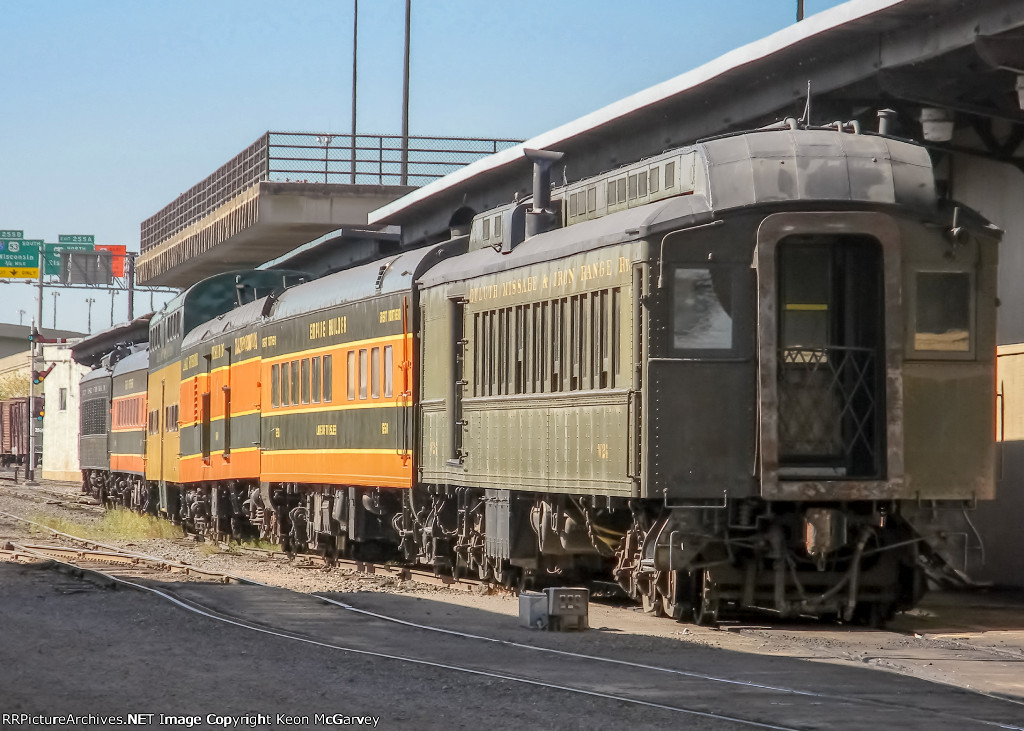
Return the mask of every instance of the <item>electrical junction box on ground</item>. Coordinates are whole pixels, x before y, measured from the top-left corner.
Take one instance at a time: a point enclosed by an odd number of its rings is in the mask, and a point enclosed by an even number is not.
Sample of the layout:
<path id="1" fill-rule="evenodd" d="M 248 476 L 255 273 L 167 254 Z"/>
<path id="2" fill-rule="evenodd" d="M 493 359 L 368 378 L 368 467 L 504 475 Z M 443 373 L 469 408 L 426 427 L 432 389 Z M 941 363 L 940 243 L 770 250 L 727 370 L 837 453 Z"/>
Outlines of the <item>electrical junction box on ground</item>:
<path id="1" fill-rule="evenodd" d="M 574 587 L 550 587 L 541 592 L 525 591 L 519 595 L 519 605 L 520 625 L 527 628 L 557 631 L 584 630 L 588 628 L 589 589 Z"/>

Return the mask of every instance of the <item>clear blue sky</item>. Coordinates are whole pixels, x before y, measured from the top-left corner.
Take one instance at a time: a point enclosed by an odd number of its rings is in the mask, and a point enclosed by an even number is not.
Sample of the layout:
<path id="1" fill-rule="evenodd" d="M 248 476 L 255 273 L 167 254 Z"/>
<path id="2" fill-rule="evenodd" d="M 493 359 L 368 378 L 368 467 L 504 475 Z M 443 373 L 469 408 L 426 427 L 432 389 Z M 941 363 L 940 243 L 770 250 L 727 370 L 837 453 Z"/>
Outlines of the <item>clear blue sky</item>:
<path id="1" fill-rule="evenodd" d="M 140 223 L 268 130 L 348 132 L 351 112 L 352 0 L 144 0 L 7 0 L 3 5 L 2 118 L 0 140 L 0 229 L 22 229 L 27 237 L 54 241 L 63 233 L 95 234 L 97 243 L 123 244 L 138 250 Z M 795 22 L 796 0 L 631 0 L 413 0 L 410 133 L 414 134 L 528 138 L 695 67 Z M 359 10 L 359 132 L 400 132 L 404 0 L 361 0 Z M 0 321 L 17 323 L 24 308 L 26 324 L 35 311 L 33 287 L 0 281 Z M 57 327 L 86 330 L 85 293 L 63 290 L 57 303 Z M 93 331 L 109 326 L 111 298 L 106 292 L 94 294 Z M 807 15 L 838 5 L 838 0 L 805 0 Z M 44 299 L 44 325 L 51 326 L 53 299 L 49 289 Z M 124 294 L 116 296 L 115 322 L 127 317 Z M 137 297 L 136 314 L 148 309 L 149 295 Z"/>

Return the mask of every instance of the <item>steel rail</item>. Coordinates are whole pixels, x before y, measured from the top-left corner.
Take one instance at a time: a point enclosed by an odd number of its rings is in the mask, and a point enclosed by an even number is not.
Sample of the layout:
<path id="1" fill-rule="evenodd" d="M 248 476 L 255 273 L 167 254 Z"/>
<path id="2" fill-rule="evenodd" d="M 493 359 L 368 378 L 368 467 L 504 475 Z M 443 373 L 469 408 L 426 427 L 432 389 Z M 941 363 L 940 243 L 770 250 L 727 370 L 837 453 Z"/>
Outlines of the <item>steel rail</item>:
<path id="1" fill-rule="evenodd" d="M 211 571 L 152 555 L 135 552 L 126 551 L 115 545 L 107 544 L 66 533 L 37 522 L 0 510 L 0 515 L 32 525 L 46 530 L 53 534 L 69 540 L 79 542 L 92 551 L 103 549 L 112 555 L 135 558 L 144 561 L 152 562 L 166 567 L 173 572 L 189 574 L 201 574 L 213 576 L 222 576 L 232 581 L 249 584 L 261 584 L 259 582 L 225 572 Z"/>

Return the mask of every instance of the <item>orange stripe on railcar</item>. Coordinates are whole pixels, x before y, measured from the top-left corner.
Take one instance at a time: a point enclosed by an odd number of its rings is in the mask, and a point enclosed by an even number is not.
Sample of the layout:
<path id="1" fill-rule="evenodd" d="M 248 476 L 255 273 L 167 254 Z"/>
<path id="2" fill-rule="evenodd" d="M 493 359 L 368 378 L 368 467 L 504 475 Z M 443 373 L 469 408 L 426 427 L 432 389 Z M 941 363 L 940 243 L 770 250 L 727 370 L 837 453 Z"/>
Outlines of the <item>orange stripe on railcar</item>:
<path id="1" fill-rule="evenodd" d="M 412 486 L 413 480 L 412 461 L 391 450 L 332 450 L 299 449 L 295 450 L 271 450 L 262 452 L 262 480 L 270 482 L 295 482 L 407 488 Z"/>
<path id="2" fill-rule="evenodd" d="M 110 468 L 112 472 L 129 472 L 143 474 L 145 470 L 145 457 L 140 454 L 110 454 Z"/>
<path id="3" fill-rule="evenodd" d="M 208 480 L 255 479 L 260 476 L 261 455 L 258 446 L 238 449 L 232 449 L 227 456 L 221 451 L 210 452 L 209 463 L 199 454 L 180 457 L 179 468 L 182 482 L 195 482 Z"/>

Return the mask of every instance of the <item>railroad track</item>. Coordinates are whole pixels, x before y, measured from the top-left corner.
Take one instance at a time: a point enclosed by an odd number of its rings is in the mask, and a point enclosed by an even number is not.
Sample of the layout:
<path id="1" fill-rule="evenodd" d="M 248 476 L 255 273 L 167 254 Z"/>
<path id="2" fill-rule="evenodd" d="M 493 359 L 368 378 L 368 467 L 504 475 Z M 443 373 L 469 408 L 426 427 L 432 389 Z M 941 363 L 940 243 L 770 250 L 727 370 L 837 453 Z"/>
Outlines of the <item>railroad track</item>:
<path id="1" fill-rule="evenodd" d="M 440 672 L 475 676 L 542 689 L 614 701 L 679 716 L 727 722 L 743 727 L 792 731 L 820 725 L 842 727 L 842 720 L 890 727 L 909 715 L 934 727 L 1024 730 L 1024 726 L 1013 721 L 1021 706 L 1003 715 L 989 711 L 987 718 L 916 703 L 898 702 L 814 690 L 562 650 L 466 633 L 403 620 L 362 610 L 328 596 L 297 594 L 254 582 L 244 590 L 273 592 L 253 602 L 253 595 L 224 596 L 209 582 L 174 584 L 146 581 L 148 574 L 126 573 L 140 560 L 134 553 L 71 549 L 59 546 L 8 546 L 12 550 L 36 559 L 44 558 L 74 570 L 88 572 L 108 582 L 147 592 L 184 610 L 233 627 L 289 641 L 387 661 L 425 666 Z M 409 634 L 440 633 L 446 637 L 435 649 L 415 650 Z M 755 717 L 746 716 L 735 708 L 753 703 L 759 710 Z M 599 669 L 606 666 L 618 669 L 623 682 L 614 682 L 611 672 Z M 498 652 L 480 652 L 483 644 L 498 647 Z M 795 722 L 791 719 L 816 718 L 816 723 Z M 399 628 L 380 632 L 381 623 Z M 544 662 L 536 662 L 537 653 L 546 655 Z M 313 602 L 323 602 L 317 612 Z"/>
<path id="2" fill-rule="evenodd" d="M 11 543 L 0 549 L 16 561 L 48 561 L 79 574 L 88 573 L 106 582 L 147 592 L 188 611 L 228 625 L 290 641 L 395 662 L 420 665 L 455 674 L 467 674 L 539 688 L 621 702 L 674 715 L 726 721 L 745 727 L 791 731 L 808 727 L 791 719 L 811 715 L 827 725 L 831 713 L 838 722 L 856 719 L 859 728 L 871 724 L 888 727 L 907 714 L 942 728 L 995 728 L 1024 731 L 1024 725 L 1015 720 L 1024 715 L 1022 704 L 991 708 L 980 718 L 953 709 L 929 706 L 923 697 L 917 703 L 826 692 L 721 675 L 578 652 L 473 634 L 405 620 L 361 609 L 331 596 L 299 594 L 222 572 L 206 570 L 50 530 L 66 539 L 79 541 L 82 547 Z M 743 717 L 729 701 L 716 704 L 710 700 L 725 687 L 738 698 L 757 698 L 758 717 Z M 252 594 L 224 595 L 215 584 L 247 584 L 237 588 L 246 592 L 272 592 L 261 601 L 250 601 Z M 445 635 L 444 641 L 429 651 L 411 652 L 409 648 L 421 644 L 424 633 Z M 402 575 L 401 570 L 362 563 L 362 569 Z M 287 554 L 259 549 L 245 550 L 284 560 Z M 186 583 L 167 583 L 168 573 L 190 578 Z M 965 693 L 939 686 L 933 693 Z M 497 653 L 480 652 L 482 646 L 498 648 Z M 542 663 L 535 662 L 539 652 L 547 657 Z M 623 677 L 622 684 L 608 680 Z M 419 634 L 420 642 L 408 639 Z M 316 557 L 303 557 L 314 564 Z M 30 523 L 21 517 L 0 513 Z M 317 620 L 310 624 L 311 611 Z"/>
<path id="3" fill-rule="evenodd" d="M 235 575 L 222 572 L 211 571 L 172 561 L 129 552 L 60 546 L 16 543 L 9 541 L 0 548 L 0 553 L 7 556 L 12 560 L 22 562 L 34 562 L 40 560 L 56 560 L 67 565 L 72 565 L 79 569 L 87 568 L 92 572 L 104 566 L 131 569 L 134 576 L 155 576 L 159 574 L 174 574 L 185 577 L 221 583 L 254 583 L 249 580 Z"/>
<path id="4" fill-rule="evenodd" d="M 230 544 L 218 541 L 217 545 L 224 551 L 262 557 L 272 561 L 286 562 L 294 566 L 316 568 L 347 568 L 359 573 L 371 575 L 381 575 L 405 581 L 469 592 L 489 590 L 489 583 L 465 578 L 457 578 L 420 569 L 341 558 L 328 561 L 318 554 L 289 554 L 285 552 Z"/>
<path id="5" fill-rule="evenodd" d="M 350 569 L 358 573 L 370 575 L 382 575 L 406 581 L 470 592 L 479 591 L 488 586 L 482 582 L 466 579 L 459 579 L 422 570 L 340 558 L 330 563 L 317 554 L 299 554 L 291 555 L 284 552 L 219 543 L 219 547 L 226 551 L 264 557 L 270 560 L 286 561 L 295 566 L 317 568 L 337 567 Z M 165 565 L 168 571 L 196 575 L 205 574 L 216 575 L 220 572 L 206 570 L 146 554 L 127 552 L 117 546 L 79 537 L 11 513 L 0 511 L 0 515 L 37 527 L 63 539 L 83 546 L 85 551 L 95 555 L 122 555 Z M 231 576 L 233 580 L 248 581 L 241 577 Z M 69 557 L 73 557 L 74 549 L 67 549 Z M 58 548 L 50 546 L 51 553 Z"/>

